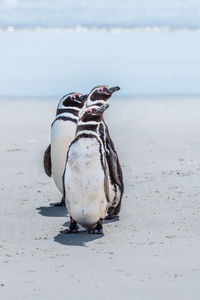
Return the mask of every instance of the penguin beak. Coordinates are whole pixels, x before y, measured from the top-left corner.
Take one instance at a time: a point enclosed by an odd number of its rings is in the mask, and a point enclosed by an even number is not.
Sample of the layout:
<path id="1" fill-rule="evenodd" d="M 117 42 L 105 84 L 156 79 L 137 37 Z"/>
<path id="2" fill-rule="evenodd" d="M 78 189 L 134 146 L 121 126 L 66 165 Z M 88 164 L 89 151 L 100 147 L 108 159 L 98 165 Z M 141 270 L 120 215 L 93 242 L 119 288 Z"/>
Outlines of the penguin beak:
<path id="1" fill-rule="evenodd" d="M 101 106 L 100 107 L 96 112 L 93 113 L 98 115 L 101 114 L 106 110 L 109 108 L 109 104 L 105 104 Z"/>
<path id="2" fill-rule="evenodd" d="M 111 94 L 121 89 L 120 88 L 119 86 L 114 86 L 116 87 L 112 87 L 107 90 L 108 93 Z"/>
<path id="3" fill-rule="evenodd" d="M 84 95 L 82 95 L 79 99 L 80 101 L 85 102 L 87 100 L 88 94 Z"/>

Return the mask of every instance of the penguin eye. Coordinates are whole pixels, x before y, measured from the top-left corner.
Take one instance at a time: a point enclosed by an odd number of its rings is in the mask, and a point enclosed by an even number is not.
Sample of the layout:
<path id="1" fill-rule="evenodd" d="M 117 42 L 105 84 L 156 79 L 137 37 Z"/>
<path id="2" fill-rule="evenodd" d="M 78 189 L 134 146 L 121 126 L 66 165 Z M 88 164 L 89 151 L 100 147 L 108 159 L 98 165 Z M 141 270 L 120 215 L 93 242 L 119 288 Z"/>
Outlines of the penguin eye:
<path id="1" fill-rule="evenodd" d="M 75 95 L 71 96 L 71 99 L 75 100 L 77 98 L 74 96 Z"/>
<path id="2" fill-rule="evenodd" d="M 94 113 L 95 111 L 96 113 L 96 109 L 94 108 L 89 108 L 88 110 L 87 108 L 87 113 L 90 114 Z"/>
<path id="3" fill-rule="evenodd" d="M 103 88 L 101 88 L 97 91 L 99 92 L 103 92 Z"/>

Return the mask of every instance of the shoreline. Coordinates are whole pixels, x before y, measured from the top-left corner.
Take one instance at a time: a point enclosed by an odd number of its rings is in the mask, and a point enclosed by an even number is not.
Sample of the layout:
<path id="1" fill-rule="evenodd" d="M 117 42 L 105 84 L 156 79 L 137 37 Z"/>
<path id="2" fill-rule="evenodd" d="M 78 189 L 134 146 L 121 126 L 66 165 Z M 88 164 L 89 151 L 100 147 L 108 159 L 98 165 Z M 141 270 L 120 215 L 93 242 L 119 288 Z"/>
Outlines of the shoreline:
<path id="1" fill-rule="evenodd" d="M 111 32 L 95 31 L 60 32 L 53 34 L 49 32 L 24 32 L 0 32 L 1 45 L 0 50 L 0 63 L 2 71 L 0 75 L 0 97 L 25 97 L 29 95 L 33 97 L 42 97 L 47 98 L 62 95 L 67 91 L 76 91 L 78 86 L 80 90 L 90 90 L 92 86 L 106 83 L 110 86 L 120 85 L 121 89 L 121 96 L 134 94 L 146 96 L 151 95 L 172 95 L 176 94 L 185 95 L 195 94 L 200 96 L 200 88 L 199 84 L 200 78 L 200 58 L 198 49 L 200 48 L 200 32 L 120 32 L 116 34 Z M 103 47 L 99 47 L 99 40 L 103 41 Z"/>

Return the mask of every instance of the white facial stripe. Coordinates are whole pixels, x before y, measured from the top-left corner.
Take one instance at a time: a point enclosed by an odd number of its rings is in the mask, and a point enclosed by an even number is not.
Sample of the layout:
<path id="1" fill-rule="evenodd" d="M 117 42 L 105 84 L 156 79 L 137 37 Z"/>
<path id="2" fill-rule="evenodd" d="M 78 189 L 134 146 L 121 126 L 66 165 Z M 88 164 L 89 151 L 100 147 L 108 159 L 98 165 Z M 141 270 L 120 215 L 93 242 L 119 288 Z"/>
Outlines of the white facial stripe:
<path id="1" fill-rule="evenodd" d="M 93 101 L 91 100 L 91 96 L 92 94 L 100 89 L 105 87 L 106 88 L 110 88 L 107 86 L 100 86 L 98 87 L 97 87 L 91 91 L 87 99 L 86 106 L 87 107 L 91 105 L 95 105 L 96 103 L 100 103 L 104 104 L 107 102 L 104 100 L 97 100 Z"/>
<path id="2" fill-rule="evenodd" d="M 70 96 L 74 94 L 73 93 L 69 93 L 71 94 L 64 95 L 60 100 L 58 104 L 59 107 L 61 105 L 62 106 L 64 101 Z"/>
<path id="3" fill-rule="evenodd" d="M 80 111 L 80 108 L 76 107 L 65 107 L 71 109 L 78 111 Z"/>
<path id="4" fill-rule="evenodd" d="M 89 96 L 96 91 L 98 91 L 101 87 L 96 87 L 98 88 L 93 89 L 90 94 Z M 102 88 L 103 88 L 104 87 L 102 87 Z"/>
<path id="5" fill-rule="evenodd" d="M 93 101 L 89 99 L 86 104 L 86 107 L 91 106 L 95 106 L 96 103 L 102 103 L 102 105 L 106 103 L 106 101 L 102 100 L 97 100 Z"/>
<path id="6" fill-rule="evenodd" d="M 91 94 L 92 94 L 97 91 L 102 89 L 102 92 L 104 88 L 107 88 L 108 90 L 109 86 L 99 86 L 97 87 L 90 92 L 89 97 L 90 99 Z"/>
<path id="7" fill-rule="evenodd" d="M 80 104 L 82 102 L 77 99 L 72 99 L 73 101 Z"/>
<path id="8" fill-rule="evenodd" d="M 64 95 L 61 99 L 61 101 L 63 101 L 69 97 L 70 96 L 74 94 L 72 93 L 71 93 Z"/>
<path id="9" fill-rule="evenodd" d="M 87 102 L 90 101 L 91 101 L 90 98 L 92 94 L 100 88 L 99 86 L 98 88 L 96 88 L 93 90 L 91 92 L 88 97 Z"/>

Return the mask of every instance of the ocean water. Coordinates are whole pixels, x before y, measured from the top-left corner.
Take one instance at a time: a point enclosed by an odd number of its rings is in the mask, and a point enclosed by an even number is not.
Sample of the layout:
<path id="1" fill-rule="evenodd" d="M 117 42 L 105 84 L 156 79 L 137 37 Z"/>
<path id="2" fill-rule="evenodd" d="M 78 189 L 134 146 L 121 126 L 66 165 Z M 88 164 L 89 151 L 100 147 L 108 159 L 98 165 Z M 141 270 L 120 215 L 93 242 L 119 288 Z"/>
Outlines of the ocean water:
<path id="1" fill-rule="evenodd" d="M 66 27 L 75 26 L 98 27 L 142 27 L 159 27 L 161 26 L 173 28 L 179 28 L 184 27 L 192 29 L 200 28 L 200 0 L 125 0 L 121 1 L 115 0 L 78 0 L 74 1 L 64 0 L 0 0 L 0 27 L 12 26 L 17 27 L 33 27 L 37 26 L 46 27 Z"/>
<path id="2" fill-rule="evenodd" d="M 200 95 L 200 1 L 194 0 L 135 0 L 113 1 L 79 0 L 75 1 L 61 0 L 54 1 L 50 0 L 0 0 L 0 98 L 45 98 L 54 97 L 58 98 L 69 91 L 76 91 L 85 93 L 97 84 L 120 85 L 121 89 L 118 96 Z"/>

